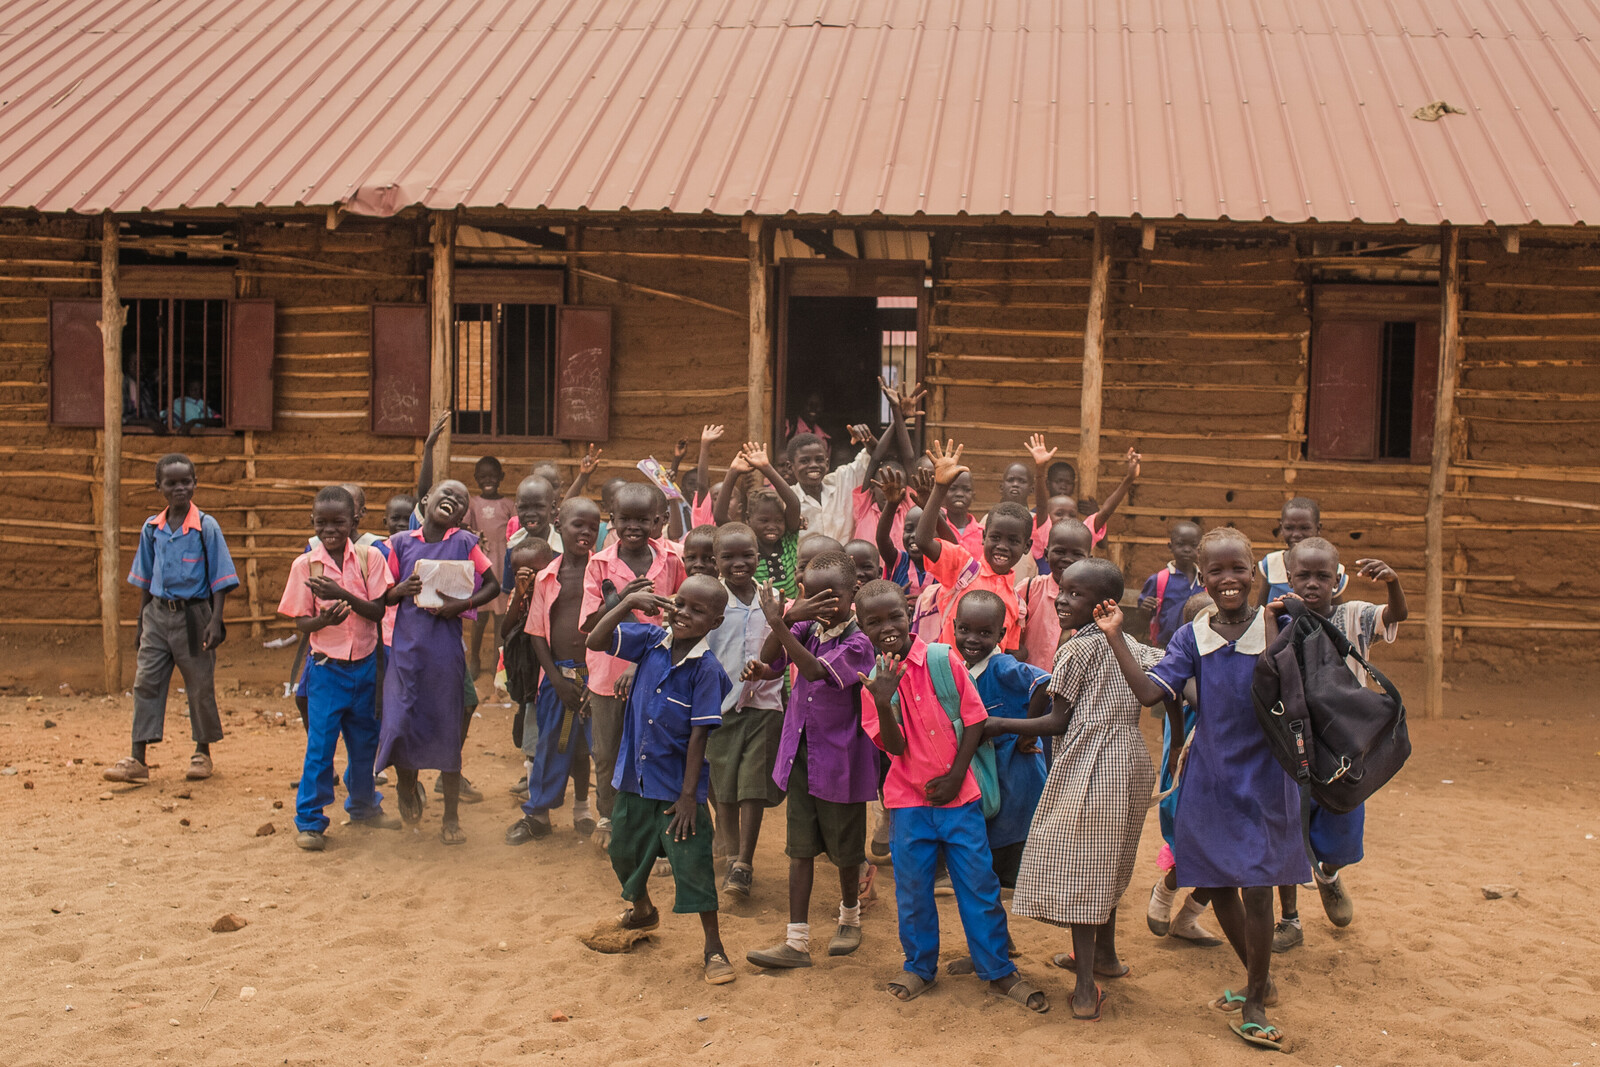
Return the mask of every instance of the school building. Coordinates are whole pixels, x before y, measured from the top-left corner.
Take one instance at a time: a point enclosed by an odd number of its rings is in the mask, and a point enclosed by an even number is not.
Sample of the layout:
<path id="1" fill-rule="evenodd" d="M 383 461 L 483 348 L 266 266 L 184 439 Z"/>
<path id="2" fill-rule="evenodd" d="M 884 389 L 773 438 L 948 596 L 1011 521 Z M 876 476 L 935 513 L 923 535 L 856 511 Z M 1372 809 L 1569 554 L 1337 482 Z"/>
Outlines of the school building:
<path id="1" fill-rule="evenodd" d="M 1600 250 L 1589 226 L 1600 214 L 1600 15 L 1560 0 L 1460 3 L 979 3 L 974 0 L 344 0 L 195 0 L 151 6 L 72 0 L 0 9 L 0 476 L 14 504 L 0 521 L 0 622 L 100 629 L 115 684 L 117 630 L 132 626 L 137 599 L 123 579 L 141 522 L 159 507 L 150 463 L 173 449 L 198 461 L 201 504 L 223 523 L 245 581 L 228 606 L 237 635 L 268 626 L 290 559 L 305 543 L 310 496 L 327 481 L 362 481 L 374 510 L 414 482 L 430 414 L 454 410 L 441 468 L 466 479 L 477 456 L 500 456 L 512 487 L 536 458 L 575 464 L 589 442 L 602 443 L 606 476 L 720 421 L 733 441 L 782 439 L 785 424 L 820 412 L 827 426 L 883 421 L 875 377 L 930 389 L 923 434 L 965 442 L 983 506 L 1027 434 L 1039 429 L 1079 466 L 1081 495 L 1106 493 L 1129 446 L 1144 453 L 1144 475 L 1115 521 L 1108 550 L 1135 583 L 1164 563 L 1168 522 L 1236 523 L 1266 551 L 1284 499 L 1313 496 L 1345 560 L 1380 556 L 1401 570 L 1414 607 L 1400 650 L 1429 662 L 1428 710 L 1437 712 L 1446 664 L 1484 658 L 1519 668 L 1589 646 L 1600 625 L 1600 573 L 1584 562 L 1600 509 Z"/>

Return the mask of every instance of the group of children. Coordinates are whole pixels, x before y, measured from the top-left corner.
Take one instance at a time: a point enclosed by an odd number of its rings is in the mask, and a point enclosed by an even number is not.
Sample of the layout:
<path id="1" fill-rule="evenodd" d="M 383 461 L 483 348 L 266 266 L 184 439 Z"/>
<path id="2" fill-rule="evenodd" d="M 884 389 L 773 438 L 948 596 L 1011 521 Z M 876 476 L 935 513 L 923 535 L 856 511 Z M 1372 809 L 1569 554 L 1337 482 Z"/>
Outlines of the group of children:
<path id="1" fill-rule="evenodd" d="M 426 797 L 417 772 L 440 771 L 442 841 L 460 844 L 461 764 L 481 633 L 494 620 L 504 681 L 517 704 L 516 740 L 528 757 L 521 814 L 504 836 L 514 846 L 550 836 L 571 780 L 574 831 L 606 845 L 627 906 L 616 921 L 624 930 L 653 930 L 661 920 L 648 880 L 670 867 L 676 912 L 700 915 L 706 982 L 735 980 L 716 922 L 720 896 L 749 897 L 764 811 L 784 802 L 790 914 L 781 938 L 745 958 L 765 970 L 812 967 L 811 906 L 818 855 L 838 868 L 840 900 L 826 955 L 855 952 L 879 859 L 891 858 L 904 967 L 887 990 L 909 1002 L 939 980 L 938 894 L 953 891 L 969 951 L 945 972 L 977 975 L 995 993 L 1042 1014 L 1049 998 L 1016 970 L 1002 888 L 1013 913 L 1070 929 L 1071 949 L 1052 961 L 1073 974 L 1072 1017 L 1098 1020 L 1106 981 L 1127 975 L 1115 941 L 1116 909 L 1134 874 L 1141 830 L 1159 780 L 1163 846 L 1146 916 L 1152 933 L 1217 946 L 1198 918 L 1208 906 L 1246 969 L 1247 986 L 1214 999 L 1246 1042 L 1280 1049 L 1270 957 L 1302 940 L 1295 887 L 1313 879 L 1332 922 L 1347 925 L 1353 912 L 1338 869 L 1361 859 L 1362 813 L 1312 812 L 1313 867 L 1301 842 L 1298 790 L 1272 757 L 1251 705 L 1252 674 L 1289 596 L 1333 620 L 1363 654 L 1378 633 L 1391 642 L 1407 608 L 1396 573 L 1380 560 L 1358 560 L 1355 575 L 1388 586 L 1386 604 L 1341 600 L 1347 578 L 1312 500 L 1289 500 L 1279 523 L 1286 547 L 1258 562 L 1244 533 L 1179 521 L 1170 528 L 1171 561 L 1144 584 L 1136 602 L 1151 618 L 1145 642 L 1124 633 L 1124 574 L 1093 551 L 1141 468 L 1130 449 L 1125 479 L 1102 504 L 1074 498 L 1075 473 L 1035 434 L 1002 478 L 999 501 L 980 517 L 960 445 L 940 441 L 916 458 L 907 429 L 919 399 L 882 386 L 892 418 L 882 437 L 850 427 L 857 454 L 834 467 L 827 439 L 796 432 L 780 458 L 747 441 L 714 485 L 708 467 L 722 427 L 706 427 L 680 503 L 649 482 L 611 480 L 598 506 L 582 493 L 600 455 L 592 448 L 572 486 L 542 464 L 504 501 L 498 460 L 477 463 L 478 495 L 425 469 L 416 496 L 389 501 L 387 540 L 362 538 L 360 487 L 331 485 L 315 497 L 311 545 L 295 560 L 278 609 L 306 636 L 305 703 L 308 743 L 295 814 L 302 848 L 324 848 L 337 739 L 345 738 L 350 823 L 389 829 L 420 822 Z M 197 748 L 190 774 L 210 773 L 208 744 L 220 738 L 207 660 L 221 639 L 221 599 L 237 581 L 216 523 L 193 507 L 194 465 L 171 455 L 156 466 L 168 508 L 147 523 L 130 580 L 144 587 L 133 752 L 105 773 L 116 781 L 144 780 L 173 663 L 185 673 Z M 473 594 L 418 607 L 420 560 L 466 561 L 475 575 Z M 1159 774 L 1139 732 L 1141 707 L 1165 707 L 1166 736 Z M 384 812 L 374 773 L 394 768 L 399 819 Z M 1274 929 L 1273 888 L 1284 909 Z M 1192 890 L 1174 918 L 1179 887 Z"/>

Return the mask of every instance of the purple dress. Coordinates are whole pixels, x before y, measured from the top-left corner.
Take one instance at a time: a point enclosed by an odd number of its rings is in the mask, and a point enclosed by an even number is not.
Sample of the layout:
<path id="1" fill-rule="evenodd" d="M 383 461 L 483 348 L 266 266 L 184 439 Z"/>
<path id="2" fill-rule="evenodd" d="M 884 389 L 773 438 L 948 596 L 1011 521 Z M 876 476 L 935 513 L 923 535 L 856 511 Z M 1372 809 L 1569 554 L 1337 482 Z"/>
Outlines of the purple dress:
<path id="1" fill-rule="evenodd" d="M 1293 780 L 1274 759 L 1254 712 L 1251 691 L 1256 661 L 1266 647 L 1264 618 L 1259 609 L 1251 626 L 1236 642 L 1227 642 L 1210 628 L 1209 613 L 1176 631 L 1164 657 L 1149 673 L 1173 698 L 1181 700 L 1187 680 L 1195 678 L 1197 697 L 1193 742 L 1184 768 L 1175 816 L 1173 849 L 1179 885 L 1199 888 L 1283 886 L 1307 882 L 1312 877 L 1300 834 L 1298 790 Z"/>
<path id="2" fill-rule="evenodd" d="M 461 619 L 444 619 L 416 605 L 411 597 L 398 604 L 384 682 L 382 717 L 375 768 L 380 770 L 392 765 L 418 770 L 460 771 L 464 721 L 466 670 Z M 417 560 L 472 560 L 479 575 L 490 567 L 476 536 L 457 528 L 435 543 L 426 542 L 419 528 L 392 536 L 389 568 L 397 583 L 412 574 Z"/>

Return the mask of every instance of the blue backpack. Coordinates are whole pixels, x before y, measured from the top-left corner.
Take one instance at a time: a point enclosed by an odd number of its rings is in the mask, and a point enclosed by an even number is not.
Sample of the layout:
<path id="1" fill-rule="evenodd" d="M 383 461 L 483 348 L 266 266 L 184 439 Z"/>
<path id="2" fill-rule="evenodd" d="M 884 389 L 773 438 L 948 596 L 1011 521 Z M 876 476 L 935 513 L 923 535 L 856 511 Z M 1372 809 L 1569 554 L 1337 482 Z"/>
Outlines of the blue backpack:
<path id="1" fill-rule="evenodd" d="M 964 736 L 965 725 L 961 718 L 960 699 L 950 661 L 953 650 L 948 644 L 930 643 L 927 647 L 927 663 L 936 694 L 954 729 L 958 748 Z M 998 814 L 1001 804 L 1000 783 L 996 756 L 992 742 L 986 740 L 980 744 L 969 765 L 980 788 L 982 813 L 986 819 L 992 819 Z M 892 701 L 896 723 L 903 725 L 903 717 L 900 710 L 900 699 L 898 691 Z"/>

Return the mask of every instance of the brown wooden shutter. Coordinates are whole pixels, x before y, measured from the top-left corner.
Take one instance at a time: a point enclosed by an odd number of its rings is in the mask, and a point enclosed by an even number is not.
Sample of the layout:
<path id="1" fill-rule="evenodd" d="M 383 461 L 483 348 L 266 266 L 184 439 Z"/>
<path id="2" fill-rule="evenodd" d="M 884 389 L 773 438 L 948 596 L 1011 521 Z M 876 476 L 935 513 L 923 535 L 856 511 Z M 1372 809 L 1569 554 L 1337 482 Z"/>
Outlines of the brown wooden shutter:
<path id="1" fill-rule="evenodd" d="M 1427 462 L 1431 459 L 1438 380 L 1438 372 L 1440 357 L 1440 324 L 1436 321 L 1417 323 L 1415 336 L 1413 393 L 1410 458 L 1415 462 Z"/>
<path id="2" fill-rule="evenodd" d="M 1308 454 L 1312 459 L 1340 460 L 1368 460 L 1377 458 L 1381 359 L 1383 322 L 1379 321 L 1335 320 L 1317 324 L 1310 354 L 1310 397 L 1308 415 Z"/>
<path id="3" fill-rule="evenodd" d="M 606 441 L 609 433 L 611 340 L 611 310 L 607 308 L 565 306 L 558 309 L 557 341 L 555 437 L 565 439 L 587 441 Z"/>
<path id="4" fill-rule="evenodd" d="M 272 430 L 274 396 L 272 375 L 275 350 L 275 303 L 271 299 L 234 300 L 230 303 L 226 426 L 234 430 Z"/>
<path id="5" fill-rule="evenodd" d="M 52 300 L 50 318 L 50 421 L 57 425 L 102 428 L 104 421 L 104 373 L 103 340 L 99 324 L 102 307 L 100 299 Z"/>
<path id="6" fill-rule="evenodd" d="M 430 359 L 430 330 L 429 307 L 425 304 L 384 303 L 372 305 L 371 336 L 371 425 L 373 433 L 425 437 L 429 431 Z"/>

